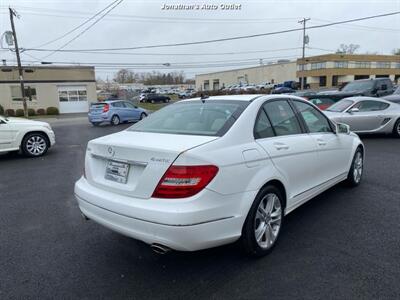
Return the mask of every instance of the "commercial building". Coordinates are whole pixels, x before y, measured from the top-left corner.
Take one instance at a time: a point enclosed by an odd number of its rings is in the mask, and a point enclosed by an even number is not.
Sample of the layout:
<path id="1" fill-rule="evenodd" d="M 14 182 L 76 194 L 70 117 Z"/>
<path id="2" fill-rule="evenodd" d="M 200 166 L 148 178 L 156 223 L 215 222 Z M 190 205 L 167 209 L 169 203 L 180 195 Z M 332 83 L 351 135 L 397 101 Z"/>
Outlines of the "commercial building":
<path id="1" fill-rule="evenodd" d="M 221 88 L 236 84 L 258 84 L 267 82 L 278 83 L 293 80 L 300 82 L 300 78 L 304 78 L 305 83 L 313 89 L 338 87 L 348 82 L 359 79 L 386 77 L 397 83 L 400 79 L 400 55 L 376 55 L 344 54 L 325 54 L 327 55 L 311 56 L 304 59 L 299 59 L 295 62 L 285 62 L 270 64 L 249 68 L 239 69 L 196 75 L 196 90 L 217 90 Z"/>
<path id="2" fill-rule="evenodd" d="M 27 99 L 28 107 L 36 110 L 40 108 L 57 107 L 61 113 L 69 113 L 88 112 L 89 102 L 97 102 L 96 89 L 95 72 L 94 67 L 84 66 L 23 66 L 23 72 L 25 87 L 25 95 Z M 16 66 L 10 66 L 4 65 L 0 67 L 0 104 L 5 109 L 17 109 L 22 108 L 22 100 L 18 70 Z"/>
<path id="3" fill-rule="evenodd" d="M 305 83 L 309 84 L 311 88 L 334 87 L 338 87 L 348 82 L 359 79 L 363 79 L 385 77 L 389 77 L 392 81 L 397 82 L 400 77 L 400 55 L 380 55 L 338 54 L 326 54 L 328 55 L 312 56 L 297 60 L 297 67 L 296 78 L 304 78 Z"/>
<path id="4" fill-rule="evenodd" d="M 275 83 L 279 83 L 290 80 L 296 80 L 296 62 L 288 61 L 279 62 L 248 68 L 232 70 L 196 75 L 195 78 L 196 89 L 204 91 L 211 90 L 217 90 L 231 85 L 242 84 L 259 84 L 268 82 Z"/>

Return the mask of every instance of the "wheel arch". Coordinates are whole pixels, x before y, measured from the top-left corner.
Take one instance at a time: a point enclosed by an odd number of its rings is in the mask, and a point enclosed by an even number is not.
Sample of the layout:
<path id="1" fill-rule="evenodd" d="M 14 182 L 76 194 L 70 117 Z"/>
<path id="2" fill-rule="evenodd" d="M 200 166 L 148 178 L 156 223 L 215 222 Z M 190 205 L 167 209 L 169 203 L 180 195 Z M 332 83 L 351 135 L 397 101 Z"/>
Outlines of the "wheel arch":
<path id="1" fill-rule="evenodd" d="M 50 139 L 48 135 L 45 131 L 39 130 L 33 130 L 31 131 L 25 132 L 22 136 L 19 142 L 19 145 L 20 149 L 22 147 L 22 143 L 27 135 L 32 134 L 41 134 L 45 137 L 46 143 L 49 149 L 51 146 Z"/>
<path id="2" fill-rule="evenodd" d="M 269 185 L 272 185 L 276 187 L 281 192 L 283 199 L 283 203 L 284 210 L 287 206 L 287 194 L 286 189 L 284 185 L 280 180 L 276 179 L 272 179 L 268 181 L 260 188 L 260 190 Z"/>

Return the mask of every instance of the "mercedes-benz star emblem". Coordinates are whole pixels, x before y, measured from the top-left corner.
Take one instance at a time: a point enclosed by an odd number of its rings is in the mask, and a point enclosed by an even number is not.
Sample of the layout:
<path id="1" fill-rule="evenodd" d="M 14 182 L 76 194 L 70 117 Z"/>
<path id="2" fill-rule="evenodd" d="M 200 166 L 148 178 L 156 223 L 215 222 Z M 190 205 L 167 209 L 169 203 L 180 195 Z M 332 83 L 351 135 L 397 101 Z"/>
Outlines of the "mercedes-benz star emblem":
<path id="1" fill-rule="evenodd" d="M 110 156 L 114 156 L 115 154 L 115 149 L 114 151 L 113 147 L 109 146 L 107 152 L 108 150 L 108 152 Z"/>

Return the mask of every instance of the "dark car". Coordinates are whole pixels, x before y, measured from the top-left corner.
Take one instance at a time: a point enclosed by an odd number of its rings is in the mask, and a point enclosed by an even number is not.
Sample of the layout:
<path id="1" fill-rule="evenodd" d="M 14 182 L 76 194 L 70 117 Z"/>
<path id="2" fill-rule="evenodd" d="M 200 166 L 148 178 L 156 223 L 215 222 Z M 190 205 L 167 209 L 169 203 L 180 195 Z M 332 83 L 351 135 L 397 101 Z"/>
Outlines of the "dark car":
<path id="1" fill-rule="evenodd" d="M 167 103 L 171 101 L 170 97 L 164 95 L 153 93 L 147 93 L 144 98 L 141 102 L 146 102 L 155 103 L 160 102 Z"/>
<path id="2" fill-rule="evenodd" d="M 373 79 L 367 79 L 357 80 L 350 82 L 344 86 L 341 90 L 333 92 L 332 91 L 325 93 L 322 92 L 318 95 L 329 95 L 333 99 L 337 101 L 348 97 L 357 96 L 363 96 L 380 97 L 392 94 L 394 90 L 392 82 L 389 78 L 377 78 Z"/>
<path id="3" fill-rule="evenodd" d="M 396 103 L 400 104 L 400 86 L 398 86 L 392 95 L 390 95 L 382 97 L 383 99 Z"/>
<path id="4" fill-rule="evenodd" d="M 282 87 L 277 87 L 273 89 L 271 93 L 274 94 L 285 94 L 292 93 L 296 92 L 296 90 L 292 88 L 288 87 L 280 86 Z"/>
<path id="5" fill-rule="evenodd" d="M 310 99 L 308 98 L 314 96 L 317 94 L 315 91 L 302 90 L 304 91 L 298 91 L 292 94 L 292 95 L 302 97 L 306 99 Z"/>

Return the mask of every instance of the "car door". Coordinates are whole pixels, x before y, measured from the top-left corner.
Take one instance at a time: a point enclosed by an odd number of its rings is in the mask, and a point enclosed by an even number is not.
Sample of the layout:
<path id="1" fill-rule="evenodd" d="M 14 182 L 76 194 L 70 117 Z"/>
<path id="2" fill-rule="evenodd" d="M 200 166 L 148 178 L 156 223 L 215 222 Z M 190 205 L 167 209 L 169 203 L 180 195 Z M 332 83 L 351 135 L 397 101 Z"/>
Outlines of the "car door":
<path id="1" fill-rule="evenodd" d="M 12 130 L 7 122 L 7 121 L 0 119 L 0 151 L 12 148 L 13 137 L 13 133 Z"/>
<path id="2" fill-rule="evenodd" d="M 126 111 L 128 117 L 130 121 L 136 120 L 140 119 L 140 112 L 132 103 L 125 101 L 124 104 Z"/>
<path id="3" fill-rule="evenodd" d="M 387 103 L 379 101 L 373 100 L 363 100 L 356 103 L 344 113 L 343 113 L 341 118 L 342 122 L 349 125 L 351 130 L 357 132 L 366 132 L 373 131 L 380 127 L 385 118 L 385 111 L 389 106 Z"/>
<path id="4" fill-rule="evenodd" d="M 311 105 L 302 101 L 296 100 L 292 100 L 293 105 L 297 110 L 311 138 L 316 142 L 318 149 L 318 154 L 316 160 L 317 169 L 315 175 L 319 185 L 348 173 L 348 167 L 349 157 L 351 157 L 351 148 L 352 138 L 346 135 L 336 134 L 333 124 L 321 112 Z"/>
<path id="5" fill-rule="evenodd" d="M 255 132 L 256 141 L 270 156 L 275 167 L 281 174 L 283 178 L 285 178 L 290 189 L 288 189 L 288 206 L 293 204 L 293 198 L 312 188 L 316 185 L 315 180 L 316 164 L 315 157 L 317 154 L 317 146 L 315 140 L 308 135 L 301 126 L 299 121 L 290 105 L 288 101 L 284 99 L 268 100 L 260 110 L 255 129 L 260 132 L 259 128 L 264 128 L 261 134 Z M 265 124 L 260 126 L 260 122 Z"/>
<path id="6" fill-rule="evenodd" d="M 121 122 L 126 121 L 127 119 L 126 110 L 125 112 L 125 107 L 122 101 L 117 101 L 112 103 L 113 110 L 113 114 L 115 114 L 119 116 Z"/>

